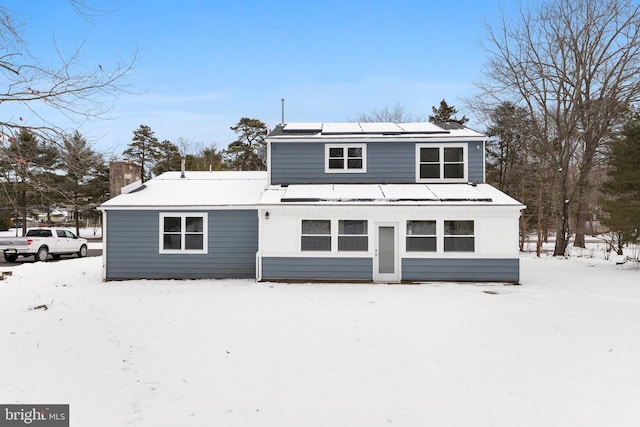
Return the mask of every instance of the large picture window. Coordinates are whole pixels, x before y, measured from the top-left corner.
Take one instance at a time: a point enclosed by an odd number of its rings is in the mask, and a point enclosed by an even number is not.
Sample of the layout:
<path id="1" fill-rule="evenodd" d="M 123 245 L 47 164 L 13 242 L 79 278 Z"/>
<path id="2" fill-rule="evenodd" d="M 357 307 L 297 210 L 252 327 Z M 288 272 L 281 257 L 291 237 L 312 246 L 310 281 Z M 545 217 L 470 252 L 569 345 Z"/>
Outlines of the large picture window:
<path id="1" fill-rule="evenodd" d="M 366 144 L 327 144 L 325 147 L 325 172 L 330 173 L 362 173 L 366 172 Z"/>
<path id="2" fill-rule="evenodd" d="M 331 251 L 331 220 L 302 220 L 301 247 L 301 251 Z"/>
<path id="3" fill-rule="evenodd" d="M 338 220 L 338 251 L 368 251 L 368 228 L 366 220 Z"/>
<path id="4" fill-rule="evenodd" d="M 444 252 L 474 252 L 475 248 L 474 225 L 474 221 L 444 221 Z"/>
<path id="5" fill-rule="evenodd" d="M 411 220 L 406 222 L 406 252 L 436 252 L 437 248 L 436 225 L 436 220 Z"/>
<path id="6" fill-rule="evenodd" d="M 417 161 L 416 169 L 417 175 L 417 180 L 422 182 L 431 181 L 457 181 L 459 182 L 466 181 L 467 176 L 466 159 L 466 145 L 445 146 L 418 144 L 416 153 Z"/>
<path id="7" fill-rule="evenodd" d="M 207 253 L 207 213 L 160 213 L 160 253 Z"/>

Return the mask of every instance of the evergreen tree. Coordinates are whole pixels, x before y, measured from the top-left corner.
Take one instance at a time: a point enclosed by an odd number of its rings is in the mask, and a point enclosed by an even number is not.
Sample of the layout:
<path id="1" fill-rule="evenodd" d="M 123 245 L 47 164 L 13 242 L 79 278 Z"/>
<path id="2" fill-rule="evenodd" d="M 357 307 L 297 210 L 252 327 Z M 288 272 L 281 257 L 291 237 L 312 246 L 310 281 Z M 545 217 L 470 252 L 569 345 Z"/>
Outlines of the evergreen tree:
<path id="1" fill-rule="evenodd" d="M 520 247 L 522 251 L 526 239 L 534 228 L 538 237 L 536 251 L 539 257 L 542 247 L 542 240 L 549 223 L 548 210 L 549 190 L 544 178 L 550 175 L 544 166 L 544 161 L 534 142 L 531 132 L 531 120 L 527 110 L 509 101 L 504 101 L 488 113 L 489 126 L 486 131 L 488 138 L 486 149 L 486 174 L 487 182 L 520 201 L 527 206 L 520 217 Z"/>
<path id="2" fill-rule="evenodd" d="M 138 163 L 141 167 L 141 173 L 140 177 L 142 182 L 144 182 L 151 178 L 151 169 L 160 155 L 160 144 L 149 126 L 145 125 L 140 125 L 140 127 L 133 132 L 134 135 L 131 142 L 128 147 L 122 154 L 132 161 Z"/>
<path id="3" fill-rule="evenodd" d="M 265 139 L 268 131 L 265 123 L 257 119 L 245 118 L 240 119 L 238 123 L 230 128 L 238 134 L 238 139 L 229 144 L 228 148 L 223 153 L 225 164 L 229 169 L 242 171 L 253 170 L 266 170 L 266 143 Z"/>
<path id="4" fill-rule="evenodd" d="M 465 116 L 459 119 L 454 116 L 459 112 L 454 106 L 449 106 L 444 99 L 440 103 L 440 108 L 432 107 L 433 115 L 429 115 L 429 122 L 434 123 L 456 123 L 463 126 L 467 123 L 469 119 Z"/>
<path id="5" fill-rule="evenodd" d="M 635 111 L 623 129 L 622 137 L 617 139 L 612 143 L 609 164 L 611 168 L 608 173 L 608 180 L 603 184 L 602 189 L 605 197 L 601 202 L 602 208 L 606 215 L 602 223 L 621 236 L 621 243 L 640 242 L 640 112 Z"/>
<path id="6" fill-rule="evenodd" d="M 57 194 L 55 183 L 56 176 L 54 172 L 59 163 L 57 147 L 53 144 L 49 144 L 40 139 L 28 130 L 23 128 L 16 136 L 8 139 L 8 144 L 0 145 L 0 169 L 2 173 L 2 184 L 3 194 L 13 206 L 14 210 L 23 218 L 22 224 L 23 232 L 26 231 L 26 220 L 30 209 L 36 205 L 48 205 L 53 194 Z"/>
<path id="7" fill-rule="evenodd" d="M 196 154 L 186 154 L 186 165 L 189 170 L 221 170 L 224 168 L 222 152 L 217 150 L 215 146 L 210 147 L 201 147 Z"/>
<path id="8" fill-rule="evenodd" d="M 92 190 L 90 186 L 91 179 L 96 173 L 100 165 L 104 163 L 102 157 L 92 149 L 85 138 L 76 130 L 72 135 L 64 140 L 60 156 L 61 162 L 60 167 L 66 174 L 64 178 L 63 185 L 65 199 L 73 206 L 75 221 L 76 234 L 79 234 L 80 223 L 79 222 L 80 212 L 87 209 L 90 203 Z"/>
<path id="9" fill-rule="evenodd" d="M 530 132 L 530 119 L 526 110 L 507 101 L 502 103 L 488 114 L 490 122 L 486 133 L 489 138 L 487 142 L 487 180 L 504 192 L 511 194 L 519 187 L 517 179 L 526 167 L 529 159 L 529 150 L 532 138 Z"/>
<path id="10" fill-rule="evenodd" d="M 158 144 L 158 148 L 156 162 L 152 169 L 153 175 L 158 175 L 167 171 L 181 170 L 181 162 L 182 156 L 179 147 L 168 140 L 164 140 Z"/>
<path id="11" fill-rule="evenodd" d="M 96 166 L 92 174 L 89 178 L 85 189 L 89 199 L 91 208 L 86 213 L 86 217 L 91 220 L 96 225 L 101 218 L 101 213 L 95 208 L 108 199 L 110 195 L 110 178 L 109 163 L 103 158 Z"/>

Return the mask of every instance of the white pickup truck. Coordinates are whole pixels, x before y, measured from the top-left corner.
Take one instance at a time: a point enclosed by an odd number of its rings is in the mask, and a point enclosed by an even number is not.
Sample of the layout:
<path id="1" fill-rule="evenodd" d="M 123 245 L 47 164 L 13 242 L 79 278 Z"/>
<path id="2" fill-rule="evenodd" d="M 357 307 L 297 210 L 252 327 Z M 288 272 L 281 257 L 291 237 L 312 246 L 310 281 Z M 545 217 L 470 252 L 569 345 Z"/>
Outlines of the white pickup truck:
<path id="1" fill-rule="evenodd" d="M 73 233 L 67 230 L 55 228 L 32 228 L 28 229 L 24 237 L 6 237 L 0 238 L 0 249 L 3 253 L 5 260 L 9 262 L 15 262 L 19 256 L 34 256 L 37 261 L 46 261 L 50 253 L 56 260 L 62 255 L 70 255 L 77 254 L 78 257 L 84 257 L 87 253 L 87 240 L 83 238 L 78 237 Z"/>

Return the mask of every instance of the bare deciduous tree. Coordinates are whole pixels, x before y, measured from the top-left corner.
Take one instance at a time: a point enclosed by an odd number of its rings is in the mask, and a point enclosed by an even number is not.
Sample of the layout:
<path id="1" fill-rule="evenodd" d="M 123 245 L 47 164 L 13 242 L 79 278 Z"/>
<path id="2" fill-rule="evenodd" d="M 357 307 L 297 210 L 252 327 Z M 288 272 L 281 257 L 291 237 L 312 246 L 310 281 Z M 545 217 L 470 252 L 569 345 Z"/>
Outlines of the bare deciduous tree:
<path id="1" fill-rule="evenodd" d="M 577 203 L 579 222 L 584 221 L 584 213 L 589 187 L 589 177 L 599 150 L 608 139 L 629 105 L 640 98 L 640 5 L 629 0 L 550 0 L 533 9 L 520 6 L 518 20 L 510 23 L 505 17 L 497 27 L 488 26 L 489 41 L 486 47 L 490 55 L 486 71 L 487 81 L 478 85 L 485 99 L 494 100 L 496 104 L 508 100 L 527 109 L 532 121 L 532 135 L 552 169 L 556 196 L 554 206 L 559 219 L 556 229 L 555 255 L 563 255 L 568 242 L 570 206 Z"/>
<path id="2" fill-rule="evenodd" d="M 416 121 L 416 118 L 410 114 L 407 114 L 402 106 L 398 105 L 392 108 L 385 105 L 384 107 L 372 110 L 370 113 L 360 114 L 355 121 L 365 123 L 403 123 Z"/>
<path id="3" fill-rule="evenodd" d="M 69 54 L 65 54 L 52 40 L 52 50 L 57 53 L 57 62 L 47 63 L 29 54 L 29 47 L 21 36 L 16 23 L 16 13 L 0 4 L 0 86 L 0 105 L 11 106 L 12 115 L 4 115 L 0 119 L 0 132 L 7 138 L 14 136 L 24 127 L 44 141 L 62 141 L 66 133 L 59 123 L 54 122 L 59 118 L 71 119 L 75 124 L 80 125 L 83 121 L 101 116 L 110 109 L 113 99 L 119 94 L 129 90 L 125 79 L 130 73 L 135 60 L 135 53 L 131 61 L 119 62 L 112 66 L 108 66 L 109 58 L 105 58 L 105 62 L 84 66 L 79 59 L 82 49 L 82 45 Z M 77 11 L 91 10 L 82 2 L 78 0 L 70 2 Z M 26 115 L 31 117 L 27 124 Z"/>

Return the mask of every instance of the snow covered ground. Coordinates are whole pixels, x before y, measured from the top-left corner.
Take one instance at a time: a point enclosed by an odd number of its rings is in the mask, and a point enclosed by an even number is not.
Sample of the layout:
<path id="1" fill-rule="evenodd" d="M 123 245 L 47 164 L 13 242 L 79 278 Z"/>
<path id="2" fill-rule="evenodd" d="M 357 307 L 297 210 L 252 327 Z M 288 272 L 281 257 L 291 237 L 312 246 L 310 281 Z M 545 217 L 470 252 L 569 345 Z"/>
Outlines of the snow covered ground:
<path id="1" fill-rule="evenodd" d="M 67 260 L 56 263 L 27 263 L 13 268 L 13 275 L 0 282 L 0 403 L 69 403 L 72 426 L 445 426 L 640 426 L 640 271 L 631 264 L 585 258 L 560 259 L 525 256 L 522 260 L 522 285 L 436 283 L 421 285 L 307 284 L 257 283 L 248 280 L 152 281 L 101 282 L 101 257 Z"/>

